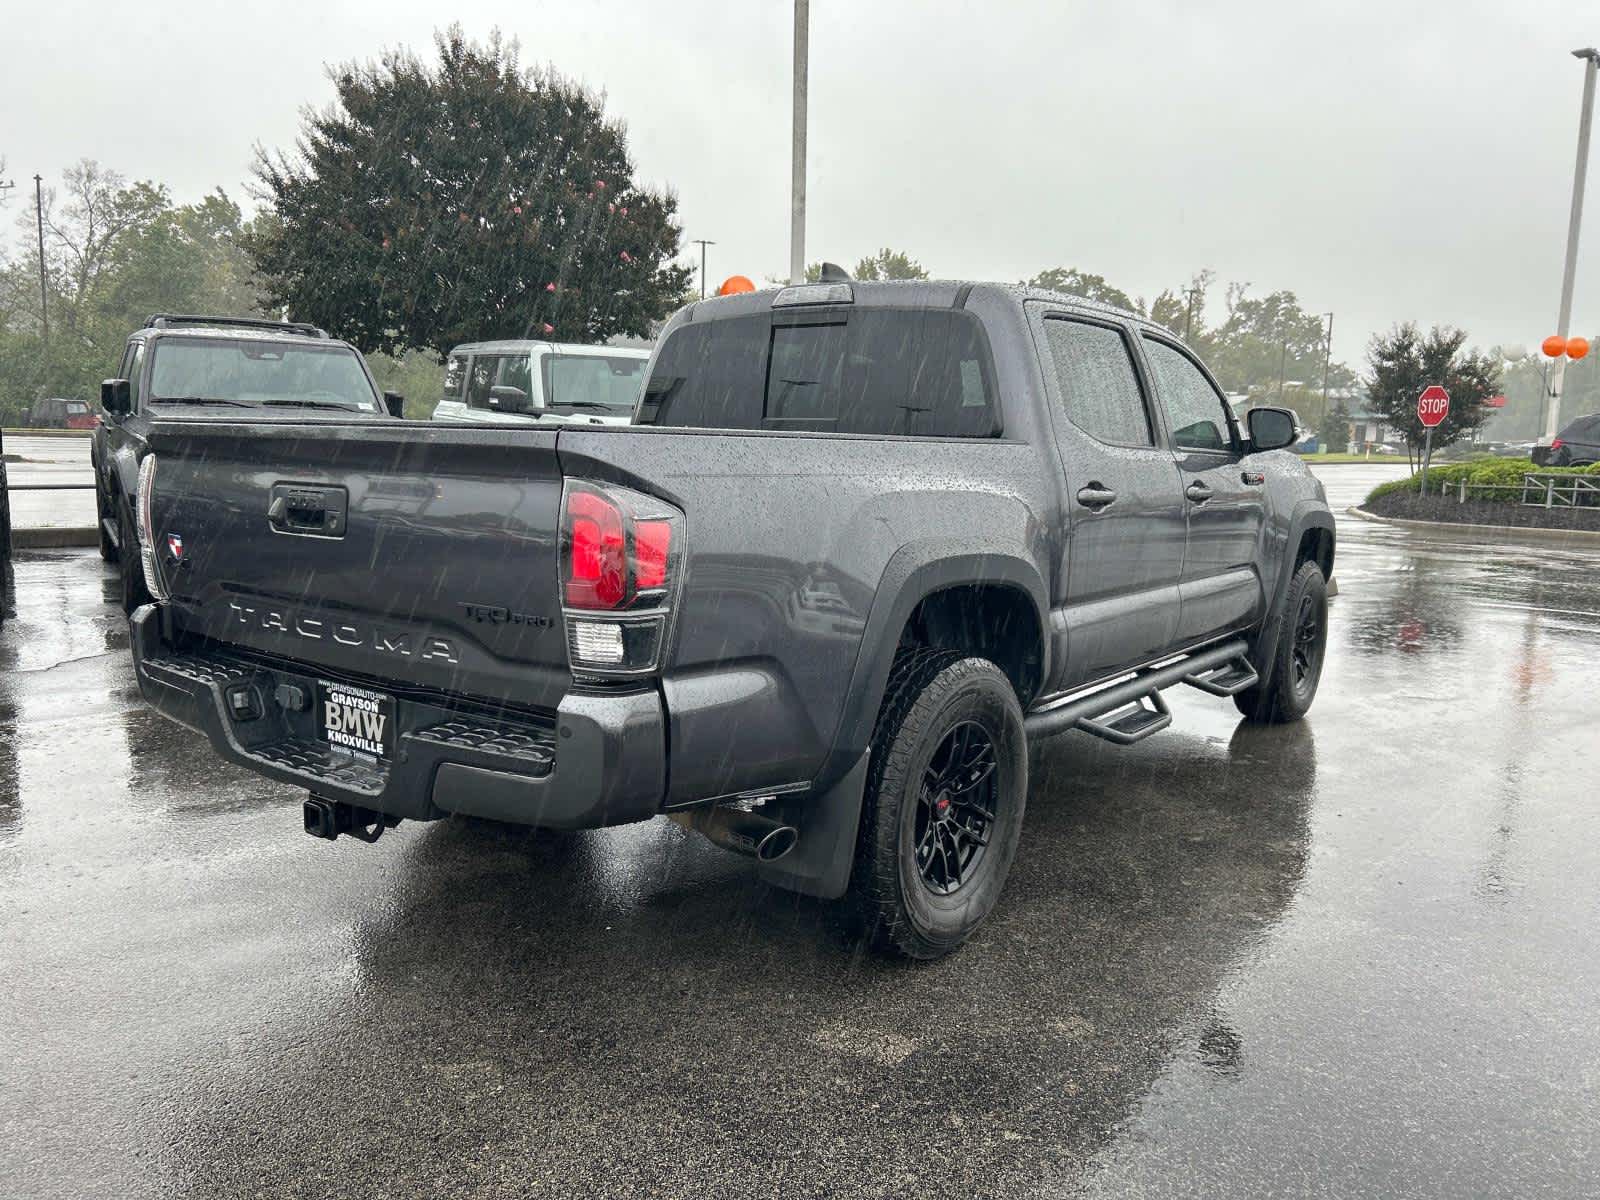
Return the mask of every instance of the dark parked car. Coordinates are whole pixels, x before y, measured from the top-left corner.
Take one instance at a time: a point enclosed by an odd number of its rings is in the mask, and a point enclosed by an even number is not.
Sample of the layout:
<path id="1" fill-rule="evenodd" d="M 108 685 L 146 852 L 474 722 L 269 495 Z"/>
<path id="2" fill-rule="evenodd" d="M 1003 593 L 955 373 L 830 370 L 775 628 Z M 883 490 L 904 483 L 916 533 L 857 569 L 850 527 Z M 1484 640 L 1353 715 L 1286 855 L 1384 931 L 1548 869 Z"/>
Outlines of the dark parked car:
<path id="1" fill-rule="evenodd" d="M 1564 427 L 1548 447 L 1536 445 L 1531 449 L 1531 459 L 1535 465 L 1556 467 L 1589 465 L 1600 461 L 1600 413 L 1576 418 Z"/>
<path id="2" fill-rule="evenodd" d="M 35 429 L 68 429 L 91 430 L 97 425 L 96 417 L 89 404 L 82 400 L 63 398 L 49 398 L 36 401 L 27 418 L 27 427 Z"/>
<path id="3" fill-rule="evenodd" d="M 880 946 L 921 958 L 951 951 L 994 905 L 1017 848 L 1028 791 L 1027 740 L 1076 729 L 1125 746 L 1172 722 L 1161 690 L 1182 683 L 1231 700 L 1253 722 L 1296 721 L 1314 700 L 1323 658 L 1335 529 L 1321 486 L 1293 454 L 1294 414 L 1264 407 L 1237 422 L 1211 375 L 1176 337 L 1136 316 L 1050 293 L 989 285 L 832 282 L 702 301 L 675 315 L 654 354 L 634 425 L 506 428 L 385 424 L 370 416 L 311 426 L 236 412 L 157 424 L 141 474 L 140 536 L 153 603 L 130 622 L 138 677 L 145 699 L 237 764 L 308 789 L 306 831 L 374 839 L 397 821 L 459 814 L 569 830 L 668 816 L 753 859 L 761 876 L 787 889 L 853 900 Z"/>
<path id="4" fill-rule="evenodd" d="M 157 313 L 128 338 L 118 377 L 102 383 L 101 404 L 105 415 L 96 428 L 91 445 L 102 559 L 119 563 L 124 606 L 129 612 L 149 598 L 138 556 L 122 552 L 134 544 L 135 502 L 140 467 L 155 420 L 178 413 L 213 420 L 248 409 L 269 420 L 327 419 L 352 413 L 379 420 L 386 414 L 400 415 L 401 397 L 392 393 L 381 394 L 360 352 L 312 325 L 245 318 Z"/>

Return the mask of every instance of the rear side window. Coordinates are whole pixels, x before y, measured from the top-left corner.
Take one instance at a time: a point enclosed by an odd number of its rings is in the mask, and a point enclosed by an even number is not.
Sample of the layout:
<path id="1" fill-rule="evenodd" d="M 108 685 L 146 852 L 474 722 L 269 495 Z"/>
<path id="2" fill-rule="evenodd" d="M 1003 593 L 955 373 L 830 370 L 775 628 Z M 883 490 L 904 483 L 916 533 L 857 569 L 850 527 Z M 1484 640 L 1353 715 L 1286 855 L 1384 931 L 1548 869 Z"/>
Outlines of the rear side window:
<path id="1" fill-rule="evenodd" d="M 1147 406 L 1125 337 L 1115 328 L 1070 319 L 1047 318 L 1043 327 L 1064 411 L 1073 424 L 1101 442 L 1130 446 L 1151 446 L 1154 442 Z"/>
<path id="2" fill-rule="evenodd" d="M 645 389 L 639 422 L 678 427 L 786 430 L 884 435 L 990 437 L 1001 430 L 989 346 L 979 321 L 968 312 L 938 309 L 838 308 L 737 317 L 679 327 L 665 341 Z"/>

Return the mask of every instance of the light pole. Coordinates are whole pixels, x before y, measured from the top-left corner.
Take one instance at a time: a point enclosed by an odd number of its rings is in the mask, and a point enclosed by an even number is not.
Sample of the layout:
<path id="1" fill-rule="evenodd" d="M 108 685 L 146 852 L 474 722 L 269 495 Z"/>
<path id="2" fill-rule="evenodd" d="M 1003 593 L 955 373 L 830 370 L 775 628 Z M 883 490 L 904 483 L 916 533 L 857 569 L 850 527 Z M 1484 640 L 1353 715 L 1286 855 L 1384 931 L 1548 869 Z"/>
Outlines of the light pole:
<path id="1" fill-rule="evenodd" d="M 36 186 L 36 215 L 39 257 L 39 275 L 41 302 L 41 326 L 44 357 L 47 364 L 49 357 L 49 333 L 47 307 L 46 267 L 42 220 L 42 176 L 36 173 L 34 179 Z"/>
<path id="2" fill-rule="evenodd" d="M 1322 387 L 1321 420 L 1325 422 L 1328 410 L 1328 375 L 1331 356 L 1331 336 L 1334 314 L 1331 312 L 1323 314 L 1327 319 L 1327 326 L 1325 340 L 1325 354 Z"/>
<path id="3" fill-rule="evenodd" d="M 1591 47 L 1571 52 L 1585 63 L 1576 159 L 1563 278 L 1557 325 L 1557 336 L 1564 339 L 1568 336 L 1575 279 L 1576 261 L 1584 195 L 1597 70 L 1600 66 L 1600 51 Z M 1549 390 L 1551 403 L 1541 444 L 1549 445 L 1560 428 L 1560 402 L 1565 366 L 1564 358 L 1558 358 L 1551 373 Z"/>
<path id="4" fill-rule="evenodd" d="M 805 261 L 806 160 L 809 0 L 794 0 L 793 84 L 793 121 L 791 179 L 792 206 L 791 217 L 790 284 L 804 283 Z"/>
<path id="5" fill-rule="evenodd" d="M 706 297 L 706 247 L 716 242 L 705 239 L 695 239 L 691 242 L 700 246 L 701 252 L 700 291 L 702 300 Z"/>
<path id="6" fill-rule="evenodd" d="M 1287 341 L 1287 333 L 1283 330 L 1280 317 L 1280 333 L 1281 339 L 1279 380 L 1278 391 L 1278 403 L 1281 407 L 1284 399 Z"/>

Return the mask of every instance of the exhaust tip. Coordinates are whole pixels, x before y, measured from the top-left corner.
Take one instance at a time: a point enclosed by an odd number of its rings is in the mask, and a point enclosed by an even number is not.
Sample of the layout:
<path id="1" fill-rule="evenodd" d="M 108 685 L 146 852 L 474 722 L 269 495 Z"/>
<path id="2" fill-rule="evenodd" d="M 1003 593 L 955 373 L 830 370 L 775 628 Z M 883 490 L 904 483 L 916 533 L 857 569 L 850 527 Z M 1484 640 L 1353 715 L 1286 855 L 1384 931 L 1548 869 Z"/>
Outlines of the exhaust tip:
<path id="1" fill-rule="evenodd" d="M 757 845 L 756 856 L 760 861 L 772 862 L 782 858 L 792 851 L 798 840 L 798 830 L 792 826 L 780 825 L 771 830 Z"/>

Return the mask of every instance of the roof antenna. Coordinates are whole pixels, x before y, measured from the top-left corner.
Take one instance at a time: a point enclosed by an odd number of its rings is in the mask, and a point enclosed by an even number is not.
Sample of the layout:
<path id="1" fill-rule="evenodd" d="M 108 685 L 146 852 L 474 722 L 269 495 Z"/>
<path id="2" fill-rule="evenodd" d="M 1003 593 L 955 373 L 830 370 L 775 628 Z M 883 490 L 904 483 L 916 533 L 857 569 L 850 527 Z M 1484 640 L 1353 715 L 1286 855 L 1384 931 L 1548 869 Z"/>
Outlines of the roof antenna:
<path id="1" fill-rule="evenodd" d="M 840 282 L 849 282 L 852 278 L 844 268 L 832 262 L 825 261 L 820 265 L 819 281 L 827 283 Z"/>

